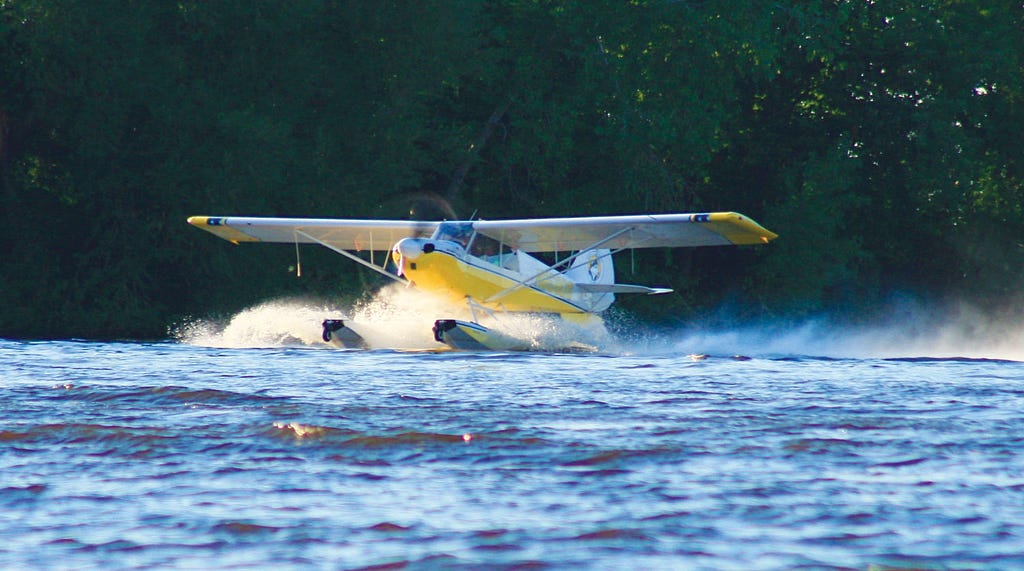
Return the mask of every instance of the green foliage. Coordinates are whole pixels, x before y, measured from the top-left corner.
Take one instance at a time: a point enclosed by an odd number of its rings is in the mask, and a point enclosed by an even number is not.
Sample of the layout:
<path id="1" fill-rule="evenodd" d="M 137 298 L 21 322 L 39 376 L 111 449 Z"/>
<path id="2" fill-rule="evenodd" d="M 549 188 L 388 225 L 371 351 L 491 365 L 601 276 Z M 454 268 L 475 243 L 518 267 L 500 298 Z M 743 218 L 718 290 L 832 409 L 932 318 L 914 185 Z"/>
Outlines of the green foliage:
<path id="1" fill-rule="evenodd" d="M 859 232 L 846 223 L 847 213 L 858 210 L 866 201 L 851 188 L 858 162 L 850 159 L 848 143 L 840 140 L 835 147 L 808 157 L 805 162 L 792 165 L 783 173 L 782 184 L 790 190 L 782 200 L 769 207 L 765 216 L 780 228 L 788 229 L 786 240 L 780 240 L 765 253 L 764 261 L 749 274 L 754 283 L 760 284 L 760 297 L 766 298 L 765 292 L 772 292 L 767 302 L 774 302 L 789 313 L 815 313 L 833 304 L 857 301 L 850 298 L 855 289 L 869 287 L 862 268 L 870 265 L 870 254 L 862 248 Z"/>
<path id="2" fill-rule="evenodd" d="M 774 315 L 868 308 L 894 289 L 993 304 L 1017 295 L 1024 264 L 1024 147 L 1018 141 L 1024 113 L 1024 8 L 1010 3 L 988 6 L 959 2 L 735 2 L 492 0 L 402 2 L 225 0 L 221 2 L 5 0 L 0 2 L 0 247 L 0 336 L 159 337 L 181 315 L 228 312 L 275 294 L 355 291 L 374 280 L 327 252 L 304 253 L 305 278 L 294 279 L 292 248 L 234 248 L 184 226 L 185 216 L 198 213 L 353 217 L 542 216 L 652 212 L 735 210 L 749 214 L 782 236 L 768 248 L 645 252 L 619 262 L 625 280 L 677 287 L 671 299 L 627 301 L 639 313 L 687 318 L 729 301 Z"/>

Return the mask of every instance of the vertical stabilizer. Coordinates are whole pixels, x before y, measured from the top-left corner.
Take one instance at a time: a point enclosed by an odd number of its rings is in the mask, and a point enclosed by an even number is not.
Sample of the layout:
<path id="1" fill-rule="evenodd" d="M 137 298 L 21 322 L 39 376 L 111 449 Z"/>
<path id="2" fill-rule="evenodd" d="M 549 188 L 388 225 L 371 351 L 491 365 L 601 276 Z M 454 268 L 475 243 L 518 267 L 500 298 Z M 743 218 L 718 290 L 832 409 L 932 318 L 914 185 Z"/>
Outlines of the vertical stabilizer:
<path id="1" fill-rule="evenodd" d="M 613 285 L 615 280 L 614 267 L 611 251 L 607 249 L 598 249 L 584 253 L 576 258 L 570 268 L 564 275 L 575 283 L 586 286 L 601 285 Z M 608 308 L 614 302 L 614 294 L 608 290 L 603 292 L 586 294 L 589 298 L 589 312 L 599 312 Z M 595 288 L 592 292 L 601 288 Z"/>

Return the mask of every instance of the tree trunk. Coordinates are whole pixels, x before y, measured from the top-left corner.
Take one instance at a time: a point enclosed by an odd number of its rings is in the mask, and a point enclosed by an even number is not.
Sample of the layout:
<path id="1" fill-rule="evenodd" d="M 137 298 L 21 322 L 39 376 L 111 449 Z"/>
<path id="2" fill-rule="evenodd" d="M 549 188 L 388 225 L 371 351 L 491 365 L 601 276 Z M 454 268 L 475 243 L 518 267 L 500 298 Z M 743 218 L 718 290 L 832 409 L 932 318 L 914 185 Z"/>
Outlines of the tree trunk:
<path id="1" fill-rule="evenodd" d="M 453 174 L 451 182 L 445 193 L 444 198 L 450 203 L 458 197 L 466 175 L 476 160 L 481 149 L 493 134 L 495 128 L 507 111 L 510 105 L 510 101 L 505 101 L 497 106 L 482 129 L 474 145 L 470 147 L 468 157 Z"/>

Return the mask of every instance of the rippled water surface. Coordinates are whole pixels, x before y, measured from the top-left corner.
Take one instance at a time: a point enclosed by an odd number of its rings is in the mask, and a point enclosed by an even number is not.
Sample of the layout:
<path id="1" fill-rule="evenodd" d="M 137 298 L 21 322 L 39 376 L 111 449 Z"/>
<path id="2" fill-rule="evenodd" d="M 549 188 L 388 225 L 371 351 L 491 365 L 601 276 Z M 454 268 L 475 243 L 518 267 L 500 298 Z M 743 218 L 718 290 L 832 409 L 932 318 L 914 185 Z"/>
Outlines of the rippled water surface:
<path id="1" fill-rule="evenodd" d="M 741 360 L 725 355 L 696 360 L 679 351 L 582 355 L 340 351 L 310 348 L 222 349 L 176 343 L 0 342 L 0 568 L 399 568 L 944 569 L 1024 569 L 1024 364 L 1011 361 L 951 359 L 830 359 L 776 355 Z"/>

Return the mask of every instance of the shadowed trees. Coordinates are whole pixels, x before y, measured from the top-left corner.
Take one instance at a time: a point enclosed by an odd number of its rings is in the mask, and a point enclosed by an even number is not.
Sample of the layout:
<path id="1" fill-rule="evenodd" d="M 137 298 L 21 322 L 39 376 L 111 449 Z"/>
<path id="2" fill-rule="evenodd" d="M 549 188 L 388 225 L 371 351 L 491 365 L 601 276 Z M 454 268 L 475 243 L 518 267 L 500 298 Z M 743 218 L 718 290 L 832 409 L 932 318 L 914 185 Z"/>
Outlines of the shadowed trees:
<path id="1" fill-rule="evenodd" d="M 1024 8 L 963 3 L 866 3 L 601 1 L 586 3 L 522 0 L 403 2 L 314 1 L 288 4 L 258 0 L 214 2 L 0 0 L 0 188 L 4 206 L 0 234 L 0 336 L 161 337 L 169 324 L 187 314 L 226 313 L 273 295 L 357 293 L 375 280 L 326 252 L 304 251 L 304 278 L 293 278 L 294 250 L 287 247 L 233 248 L 191 230 L 182 221 L 195 213 L 342 217 L 551 216 L 648 212 L 731 210 L 746 212 L 782 236 L 767 249 L 644 251 L 619 264 L 625 280 L 675 286 L 672 297 L 627 301 L 638 313 L 687 318 L 734 299 L 751 314 L 782 315 L 872 307 L 893 291 L 966 298 L 994 306 L 1016 296 L 1024 265 L 1022 118 Z"/>

